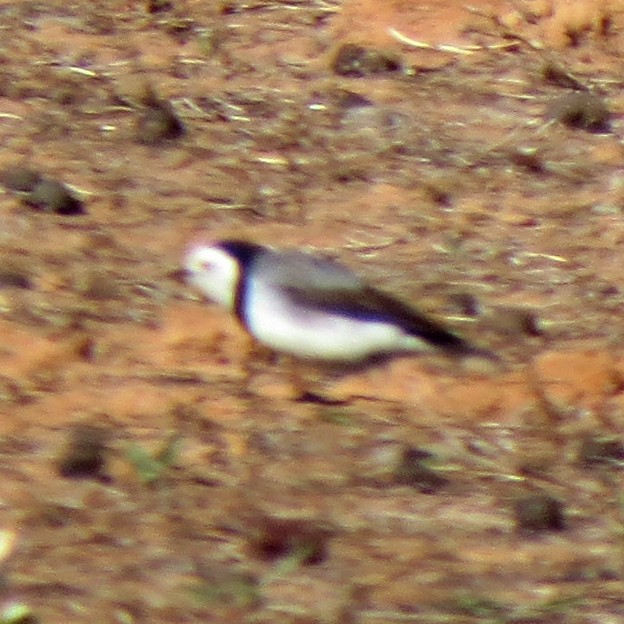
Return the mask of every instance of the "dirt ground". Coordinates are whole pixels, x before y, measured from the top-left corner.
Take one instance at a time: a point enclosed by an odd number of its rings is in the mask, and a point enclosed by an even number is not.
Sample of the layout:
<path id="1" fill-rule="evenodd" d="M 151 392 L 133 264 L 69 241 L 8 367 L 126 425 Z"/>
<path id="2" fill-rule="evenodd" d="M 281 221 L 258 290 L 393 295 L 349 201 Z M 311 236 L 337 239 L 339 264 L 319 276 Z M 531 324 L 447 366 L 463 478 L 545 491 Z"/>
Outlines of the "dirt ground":
<path id="1" fill-rule="evenodd" d="M 0 6 L 0 177 L 5 187 L 0 199 L 0 622 L 225 622 L 306 624 L 465 623 L 616 623 L 624 621 L 624 419 L 624 244 L 624 95 L 624 2 L 583 0 L 422 0 L 199 0 L 1 1 Z M 178 278 L 183 249 L 195 238 L 233 236 L 308 249 L 339 259 L 378 286 L 412 303 L 503 358 L 503 365 L 486 370 L 431 357 L 404 358 L 344 376 L 305 371 L 325 401 L 297 402 L 288 361 L 258 361 L 250 378 L 251 342 L 231 318 L 202 299 Z M 82 212 L 39 195 L 41 176 L 64 183 Z"/>

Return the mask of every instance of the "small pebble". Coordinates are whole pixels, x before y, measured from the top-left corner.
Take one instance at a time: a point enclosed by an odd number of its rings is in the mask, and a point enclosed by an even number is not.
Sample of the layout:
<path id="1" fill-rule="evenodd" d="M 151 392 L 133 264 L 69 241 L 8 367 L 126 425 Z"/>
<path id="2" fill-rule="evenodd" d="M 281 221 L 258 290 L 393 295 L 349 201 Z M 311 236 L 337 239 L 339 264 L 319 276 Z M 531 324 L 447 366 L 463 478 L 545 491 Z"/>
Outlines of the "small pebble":
<path id="1" fill-rule="evenodd" d="M 71 193 L 63 183 L 49 178 L 44 178 L 38 182 L 34 189 L 25 199 L 26 203 L 34 206 L 46 212 L 50 212 L 63 215 L 76 215 L 84 213 L 84 208 L 82 202 Z"/>
<path id="2" fill-rule="evenodd" d="M 595 133 L 606 133 L 611 131 L 610 120 L 611 115 L 602 98 L 591 92 L 571 92 L 557 98 L 547 107 L 546 118 L 556 120 L 570 127 L 584 130 Z"/>
<path id="3" fill-rule="evenodd" d="M 373 74 L 390 73 L 399 71 L 401 68 L 401 63 L 396 57 L 375 50 L 371 50 L 359 45 L 350 43 L 340 46 L 332 62 L 332 70 L 339 75 L 357 77 L 361 77 Z"/>
<path id="4" fill-rule="evenodd" d="M 496 306 L 488 310 L 488 324 L 493 330 L 502 335 L 515 336 L 521 335 L 534 337 L 543 335 L 538 316 L 533 310 L 525 308 L 519 307 Z"/>
<path id="5" fill-rule="evenodd" d="M 76 215 L 85 213 L 82 202 L 72 194 L 66 186 L 57 180 L 46 177 L 36 170 L 21 166 L 13 166 L 0 171 L 0 184 L 19 195 L 24 202 L 43 211 L 65 215 Z"/>
<path id="6" fill-rule="evenodd" d="M 520 499 L 516 501 L 514 511 L 517 529 L 521 531 L 533 533 L 551 531 L 560 531 L 565 529 L 565 522 L 563 504 L 555 498 L 545 494 L 533 494 Z"/>
<path id="7" fill-rule="evenodd" d="M 6 188 L 13 191 L 28 193 L 32 192 L 38 184 L 42 181 L 43 177 L 38 171 L 26 167 L 18 166 L 13 166 L 5 169 L 0 172 L 0 183 Z"/>
<path id="8" fill-rule="evenodd" d="M 111 300 L 119 298 L 121 293 L 117 282 L 110 276 L 98 270 L 87 270 L 79 275 L 76 284 L 77 290 L 87 298 L 94 300 Z"/>
<path id="9" fill-rule="evenodd" d="M 465 292 L 458 292 L 450 295 L 450 302 L 454 309 L 456 309 L 459 314 L 466 317 L 479 317 L 482 313 L 482 307 L 477 297 L 471 293 Z"/>
<path id="10" fill-rule="evenodd" d="M 513 149 L 507 153 L 512 164 L 523 168 L 532 173 L 546 173 L 547 169 L 542 158 L 536 149 L 530 148 L 521 148 Z"/>
<path id="11" fill-rule="evenodd" d="M 562 67 L 552 62 L 547 62 L 542 68 L 542 75 L 544 80 L 548 83 L 556 85 L 560 87 L 581 91 L 585 91 L 587 89 L 576 78 Z"/>
<path id="12" fill-rule="evenodd" d="M 149 145 L 156 145 L 165 141 L 173 140 L 179 138 L 185 134 L 185 126 L 176 114 L 172 106 L 168 101 L 160 100 L 154 97 L 147 104 L 145 108 L 139 111 L 139 115 L 137 119 L 135 134 L 137 142 Z"/>
<path id="13" fill-rule="evenodd" d="M 624 461 L 624 446 L 618 438 L 610 437 L 600 437 L 589 435 L 582 440 L 579 448 L 578 455 L 579 462 L 583 465 L 587 467 L 603 464 L 607 464 Z"/>
<path id="14" fill-rule="evenodd" d="M 11 261 L 4 258 L 0 257 L 0 287 L 12 287 L 26 289 L 30 289 L 32 286 L 31 274 L 27 267 L 16 262 Z"/>
<path id="15" fill-rule="evenodd" d="M 358 93 L 344 89 L 338 89 L 332 96 L 335 104 L 339 109 L 346 110 L 356 108 L 363 108 L 373 106 L 373 102 L 366 97 Z"/>
<path id="16" fill-rule="evenodd" d="M 67 478 L 90 478 L 101 479 L 106 477 L 103 473 L 106 461 L 108 434 L 105 430 L 95 426 L 82 424 L 74 427 L 70 430 L 67 444 L 58 461 L 58 470 L 60 475 Z"/>
<path id="17" fill-rule="evenodd" d="M 262 518 L 251 532 L 249 543 L 253 555 L 264 561 L 273 561 L 286 558 L 299 556 L 303 565 L 318 565 L 326 561 L 328 541 L 331 536 L 328 530 L 310 522 L 298 520 L 267 518 Z"/>
<path id="18" fill-rule="evenodd" d="M 146 9 L 149 14 L 154 14 L 169 11 L 173 8 L 173 4 L 168 0 L 147 0 L 146 5 Z"/>
<path id="19" fill-rule="evenodd" d="M 404 449 L 398 465 L 395 470 L 394 477 L 395 483 L 402 485 L 406 485 L 417 489 L 424 493 L 430 494 L 434 493 L 448 483 L 448 480 L 440 475 L 426 463 L 431 460 L 433 454 L 418 448 L 412 447 L 408 447 Z"/>

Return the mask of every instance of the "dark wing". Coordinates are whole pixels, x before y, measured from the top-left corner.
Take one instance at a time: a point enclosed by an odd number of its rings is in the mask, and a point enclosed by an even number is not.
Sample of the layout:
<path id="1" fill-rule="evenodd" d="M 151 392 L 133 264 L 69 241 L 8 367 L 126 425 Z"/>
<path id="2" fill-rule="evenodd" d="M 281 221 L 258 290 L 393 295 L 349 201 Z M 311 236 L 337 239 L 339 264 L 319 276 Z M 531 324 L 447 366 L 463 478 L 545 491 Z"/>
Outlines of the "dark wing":
<path id="1" fill-rule="evenodd" d="M 440 323 L 431 319 L 412 307 L 399 300 L 373 288 L 369 287 L 365 290 L 364 307 L 378 313 L 381 317 L 390 319 L 402 328 L 406 333 L 423 339 L 433 346 L 446 351 L 460 355 L 474 355 L 489 356 L 485 351 L 474 346 L 455 334 Z"/>
<path id="2" fill-rule="evenodd" d="M 314 289 L 289 286 L 284 289 L 294 302 L 303 304 L 316 309 L 333 313 L 367 320 L 393 323 L 400 327 L 408 334 L 423 340 L 438 349 L 459 355 L 472 355 L 496 359 L 493 355 L 472 345 L 447 329 L 441 324 L 431 319 L 404 303 L 371 287 L 365 286 L 359 288 L 329 289 L 322 288 Z"/>
<path id="3" fill-rule="evenodd" d="M 286 252 L 281 256 L 280 269 L 273 277 L 274 284 L 296 304 L 301 304 L 318 310 L 365 320 L 393 323 L 400 327 L 408 334 L 419 338 L 444 351 L 459 355 L 474 355 L 491 359 L 497 359 L 493 354 L 472 345 L 443 326 L 403 302 L 369 286 L 349 269 L 333 261 L 296 252 Z"/>

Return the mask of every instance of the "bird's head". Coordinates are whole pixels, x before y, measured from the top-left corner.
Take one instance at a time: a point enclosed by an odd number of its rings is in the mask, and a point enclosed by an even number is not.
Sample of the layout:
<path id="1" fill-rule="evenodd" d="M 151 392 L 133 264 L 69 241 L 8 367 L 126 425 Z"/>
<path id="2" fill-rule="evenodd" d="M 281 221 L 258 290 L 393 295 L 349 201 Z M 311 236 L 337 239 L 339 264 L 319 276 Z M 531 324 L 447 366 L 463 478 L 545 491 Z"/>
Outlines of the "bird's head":
<path id="1" fill-rule="evenodd" d="M 185 256 L 184 265 L 186 280 L 209 299 L 232 311 L 235 304 L 237 286 L 241 277 L 241 266 L 239 260 L 218 242 L 197 242 L 190 246 Z"/>

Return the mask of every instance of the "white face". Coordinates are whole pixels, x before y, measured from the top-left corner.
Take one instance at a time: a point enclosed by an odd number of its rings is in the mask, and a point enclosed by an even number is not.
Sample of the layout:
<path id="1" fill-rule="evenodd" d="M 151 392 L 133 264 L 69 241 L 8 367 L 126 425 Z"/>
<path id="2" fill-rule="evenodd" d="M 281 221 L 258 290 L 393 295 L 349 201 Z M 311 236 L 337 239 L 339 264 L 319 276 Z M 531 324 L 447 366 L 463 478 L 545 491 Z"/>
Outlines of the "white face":
<path id="1" fill-rule="evenodd" d="M 185 260 L 185 268 L 189 274 L 188 281 L 211 300 L 231 310 L 234 308 L 236 289 L 240 275 L 240 269 L 237 261 L 220 248 L 209 244 L 198 244 L 189 248 Z"/>

